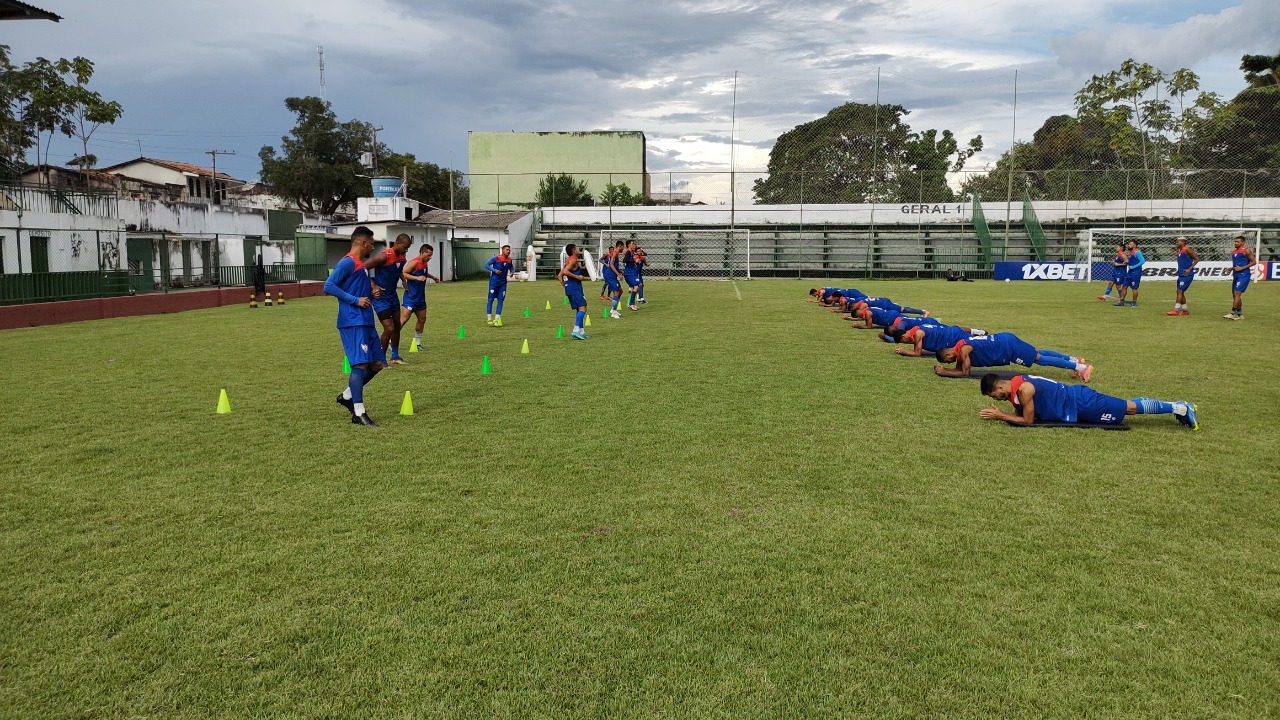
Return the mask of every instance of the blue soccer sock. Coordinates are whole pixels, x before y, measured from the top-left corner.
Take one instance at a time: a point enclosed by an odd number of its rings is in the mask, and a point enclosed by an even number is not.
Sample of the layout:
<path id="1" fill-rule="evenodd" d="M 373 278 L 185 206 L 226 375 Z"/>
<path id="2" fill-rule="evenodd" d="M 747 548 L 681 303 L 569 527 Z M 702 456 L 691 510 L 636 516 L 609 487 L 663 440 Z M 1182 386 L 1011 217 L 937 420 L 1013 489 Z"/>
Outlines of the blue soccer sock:
<path id="1" fill-rule="evenodd" d="M 366 372 L 364 368 L 353 368 L 349 376 L 349 389 L 353 403 L 363 403 L 363 389 L 366 382 Z"/>
<path id="2" fill-rule="evenodd" d="M 638 294 L 634 291 L 630 293 L 629 300 L 629 305 L 634 306 L 636 303 L 637 295 Z"/>
<path id="3" fill-rule="evenodd" d="M 495 314 L 501 316 L 505 299 L 505 291 L 503 294 L 498 296 L 496 303 L 496 312 Z"/>
<path id="4" fill-rule="evenodd" d="M 1071 370 L 1077 370 L 1076 363 L 1067 358 L 1058 356 L 1046 355 L 1041 350 L 1035 362 L 1035 364 Z"/>
<path id="5" fill-rule="evenodd" d="M 612 302 L 612 310 L 616 312 L 621 299 L 620 295 L 613 297 Z"/>
<path id="6" fill-rule="evenodd" d="M 927 314 L 925 310 L 905 306 L 901 306 L 901 310 L 899 312 L 903 314 L 909 314 L 922 315 Z"/>
<path id="7" fill-rule="evenodd" d="M 643 284 L 641 284 L 638 289 L 638 294 L 640 299 L 644 299 L 644 288 Z"/>
<path id="8" fill-rule="evenodd" d="M 574 329 L 579 330 L 583 328 L 586 313 L 582 310 L 578 310 L 575 315 L 575 322 Z"/>
<path id="9" fill-rule="evenodd" d="M 1109 297 L 1111 293 L 1113 288 L 1109 285 L 1104 292 L 1104 297 Z"/>
<path id="10" fill-rule="evenodd" d="M 1066 359 L 1070 360 L 1073 357 L 1053 350 L 1039 349 L 1038 352 L 1043 357 L 1050 357 Z"/>
<path id="11" fill-rule="evenodd" d="M 1131 400 L 1136 406 L 1137 410 L 1137 414 L 1170 414 L 1175 413 L 1175 406 L 1173 403 L 1161 401 L 1149 398 L 1135 398 Z"/>

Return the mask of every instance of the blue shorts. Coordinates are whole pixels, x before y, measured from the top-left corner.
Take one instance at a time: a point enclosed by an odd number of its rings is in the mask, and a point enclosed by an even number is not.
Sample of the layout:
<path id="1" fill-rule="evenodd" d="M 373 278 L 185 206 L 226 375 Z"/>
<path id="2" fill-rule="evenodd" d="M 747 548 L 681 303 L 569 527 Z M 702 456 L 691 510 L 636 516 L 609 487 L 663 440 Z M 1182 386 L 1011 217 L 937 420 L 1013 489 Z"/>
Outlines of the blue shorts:
<path id="1" fill-rule="evenodd" d="M 1010 351 L 1010 363 L 1020 365 L 1027 367 L 1032 367 L 1035 363 L 1038 353 L 1037 349 L 1029 343 L 1020 340 L 1015 343 L 1009 343 L 1008 347 Z"/>
<path id="2" fill-rule="evenodd" d="M 1233 277 L 1232 291 L 1241 293 L 1245 292 L 1251 281 L 1251 275 L 1247 272 L 1240 276 Z"/>
<path id="3" fill-rule="evenodd" d="M 375 314 L 381 317 L 389 311 L 398 311 L 400 305 L 398 295 L 394 292 L 388 292 L 384 290 L 382 296 L 378 298 L 372 298 L 372 308 Z"/>
<path id="4" fill-rule="evenodd" d="M 1069 422 L 1075 422 L 1101 424 L 1118 424 L 1123 422 L 1127 414 L 1128 401 L 1123 399 L 1102 394 L 1085 385 L 1075 385 L 1071 387 L 1076 403 L 1076 418 Z"/>
<path id="5" fill-rule="evenodd" d="M 1127 272 L 1122 270 L 1113 271 L 1113 275 L 1111 281 L 1116 286 L 1127 286 Z"/>
<path id="6" fill-rule="evenodd" d="M 566 284 L 565 293 L 571 306 L 575 309 L 586 307 L 587 304 L 584 293 L 581 287 L 571 287 Z"/>
<path id="7" fill-rule="evenodd" d="M 1129 271 L 1126 276 L 1126 285 L 1130 288 L 1136 290 L 1138 289 L 1142 279 L 1143 274 L 1141 268 Z"/>
<path id="8" fill-rule="evenodd" d="M 373 326 L 355 326 L 338 329 L 345 354 L 349 363 L 353 366 L 375 362 L 386 363 L 386 357 L 380 343 L 380 337 Z"/>
<path id="9" fill-rule="evenodd" d="M 1183 291 L 1187 290 L 1194 279 L 1194 274 L 1186 276 L 1179 274 L 1176 281 L 1177 289 Z"/>
<path id="10" fill-rule="evenodd" d="M 628 287 L 636 287 L 641 284 L 641 280 L 638 275 L 634 274 L 626 274 L 625 279 Z"/>
<path id="11" fill-rule="evenodd" d="M 505 282 L 498 284 L 491 284 L 489 288 L 489 295 L 495 298 L 505 298 L 505 294 L 507 290 L 507 285 Z"/>
<path id="12" fill-rule="evenodd" d="M 425 297 L 426 296 L 412 293 L 406 293 L 403 299 L 403 308 L 412 312 L 425 311 L 427 308 Z"/>
<path id="13" fill-rule="evenodd" d="M 607 287 L 607 293 L 621 293 L 621 288 L 619 280 L 615 274 L 615 276 L 605 275 L 604 280 Z"/>

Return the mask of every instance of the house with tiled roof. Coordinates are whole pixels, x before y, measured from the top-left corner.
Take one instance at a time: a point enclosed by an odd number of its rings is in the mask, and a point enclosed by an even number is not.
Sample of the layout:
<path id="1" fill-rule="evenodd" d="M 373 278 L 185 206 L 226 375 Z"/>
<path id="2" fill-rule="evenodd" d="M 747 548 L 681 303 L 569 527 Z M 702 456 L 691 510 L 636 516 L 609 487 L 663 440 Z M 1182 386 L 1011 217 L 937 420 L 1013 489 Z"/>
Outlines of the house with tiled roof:
<path id="1" fill-rule="evenodd" d="M 103 172 L 121 175 L 152 183 L 186 188 L 180 202 L 205 202 L 219 205 L 226 202 L 229 188 L 244 186 L 246 181 L 238 180 L 220 171 L 215 179 L 213 170 L 189 163 L 144 157 L 99 169 Z"/>

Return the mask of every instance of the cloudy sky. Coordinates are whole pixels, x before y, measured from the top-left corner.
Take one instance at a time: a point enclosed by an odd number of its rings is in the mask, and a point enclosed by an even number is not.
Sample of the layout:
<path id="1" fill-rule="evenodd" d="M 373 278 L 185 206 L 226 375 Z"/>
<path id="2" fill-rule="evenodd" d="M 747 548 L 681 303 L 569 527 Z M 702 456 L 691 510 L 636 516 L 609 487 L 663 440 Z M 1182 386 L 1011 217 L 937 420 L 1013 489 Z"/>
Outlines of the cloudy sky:
<path id="1" fill-rule="evenodd" d="M 708 202 L 724 201 L 728 185 L 712 173 L 729 169 L 731 133 L 738 169 L 764 168 L 769 144 L 780 133 L 850 100 L 873 102 L 878 88 L 882 102 L 905 105 L 913 129 L 948 128 L 965 138 L 982 133 L 988 149 L 970 167 L 991 163 L 1017 137 L 1027 140 L 1046 116 L 1072 111 L 1071 96 L 1092 74 L 1107 72 L 1128 56 L 1171 70 L 1186 66 L 1199 73 L 1206 88 L 1230 98 L 1244 85 L 1238 67 L 1241 54 L 1280 52 L 1280 11 L 1275 0 L 1074 0 L 1067 2 L 992 0 L 868 0 L 841 2 L 818 0 L 399 0 L 128 0 L 34 0 L 34 4 L 64 16 L 62 23 L 27 21 L 0 24 L 0 43 L 11 45 L 14 59 L 84 55 L 97 63 L 94 87 L 126 108 L 121 121 L 98 132 L 91 148 L 104 166 L 143 155 L 207 164 L 207 149 L 235 150 L 235 157 L 219 157 L 219 168 L 244 179 L 256 177 L 258 148 L 277 141 L 293 124 L 281 101 L 287 96 L 319 94 L 316 45 L 325 46 L 328 97 L 340 119 L 360 118 L 384 126 L 380 139 L 421 159 L 466 169 L 467 131 L 631 129 L 646 132 L 654 190 L 691 189 Z M 57 143 L 52 160 L 63 163 L 79 152 L 77 145 Z M 1015 69 L 1018 77 L 1017 112 L 1013 110 Z"/>

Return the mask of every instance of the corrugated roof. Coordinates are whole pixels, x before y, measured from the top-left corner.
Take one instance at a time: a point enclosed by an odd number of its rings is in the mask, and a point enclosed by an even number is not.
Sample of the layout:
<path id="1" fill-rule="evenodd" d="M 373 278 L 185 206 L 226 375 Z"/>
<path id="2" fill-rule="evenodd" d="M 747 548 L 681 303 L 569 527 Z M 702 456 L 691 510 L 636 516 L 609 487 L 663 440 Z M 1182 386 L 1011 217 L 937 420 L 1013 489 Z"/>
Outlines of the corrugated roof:
<path id="1" fill-rule="evenodd" d="M 213 177 L 212 169 L 204 168 L 190 163 L 143 157 L 108 167 L 101 170 L 109 171 L 135 164 L 140 162 L 153 164 L 179 172 L 191 174 L 203 177 Z M 218 173 L 218 178 L 240 182 L 231 176 L 224 173 Z"/>
<path id="2" fill-rule="evenodd" d="M 0 20 L 45 19 L 57 22 L 63 19 L 56 14 L 16 0 L 0 0 Z"/>
<path id="3" fill-rule="evenodd" d="M 506 228 L 530 214 L 530 211 L 516 211 L 432 210 L 419 216 L 418 220 L 423 222 L 440 223 L 450 223 L 459 228 Z"/>

